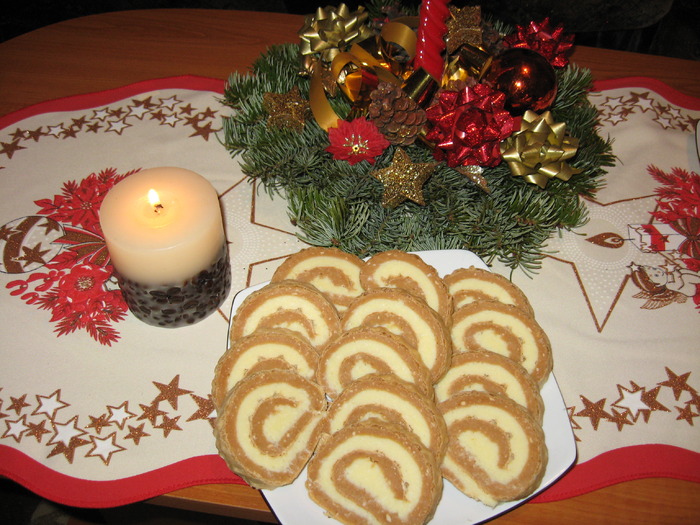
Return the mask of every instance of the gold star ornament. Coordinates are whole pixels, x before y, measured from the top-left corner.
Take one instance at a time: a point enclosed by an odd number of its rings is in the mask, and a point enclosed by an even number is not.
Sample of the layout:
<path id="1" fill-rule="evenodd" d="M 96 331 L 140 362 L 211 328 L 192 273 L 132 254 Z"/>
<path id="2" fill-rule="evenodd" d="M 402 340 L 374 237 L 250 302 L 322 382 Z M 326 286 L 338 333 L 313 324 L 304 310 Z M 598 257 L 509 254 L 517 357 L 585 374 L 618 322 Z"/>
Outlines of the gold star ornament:
<path id="1" fill-rule="evenodd" d="M 276 93 L 268 92 L 263 94 L 263 106 L 269 115 L 267 122 L 267 127 L 285 128 L 289 128 L 295 131 L 302 131 L 306 120 L 310 112 L 310 102 L 302 97 L 296 85 L 293 89 L 286 93 Z"/>
<path id="2" fill-rule="evenodd" d="M 424 184 L 434 171 L 438 163 L 413 163 L 408 154 L 401 148 L 397 148 L 394 154 L 391 165 L 385 168 L 373 171 L 371 175 L 380 181 L 385 186 L 381 204 L 386 208 L 393 208 L 408 199 L 420 205 L 425 205 L 422 189 Z"/>
<path id="3" fill-rule="evenodd" d="M 447 34 L 445 39 L 447 52 L 452 55 L 460 46 L 467 44 L 476 47 L 482 46 L 481 14 L 481 10 L 480 6 L 469 6 L 462 8 L 458 8 L 453 6 L 449 6 L 450 16 L 446 22 Z"/>

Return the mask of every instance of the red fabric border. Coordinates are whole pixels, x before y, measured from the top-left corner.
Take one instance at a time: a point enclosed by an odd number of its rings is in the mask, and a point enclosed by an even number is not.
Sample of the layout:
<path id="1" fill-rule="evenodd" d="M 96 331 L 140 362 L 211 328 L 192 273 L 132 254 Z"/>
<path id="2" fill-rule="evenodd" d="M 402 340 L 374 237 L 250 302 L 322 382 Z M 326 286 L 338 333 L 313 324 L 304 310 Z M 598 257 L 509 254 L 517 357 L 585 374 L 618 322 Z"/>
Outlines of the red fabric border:
<path id="1" fill-rule="evenodd" d="M 221 458 L 216 455 L 198 456 L 132 477 L 106 481 L 85 480 L 58 473 L 17 450 L 0 444 L 0 475 L 10 478 L 43 497 L 69 506 L 99 508 L 126 505 L 190 486 L 220 483 L 245 484 L 243 480 L 231 472 Z M 700 454 L 678 447 L 659 444 L 650 444 L 620 448 L 602 454 L 586 462 L 576 465 L 552 486 L 530 501 L 534 503 L 546 503 L 571 498 L 615 484 L 636 479 L 652 477 L 666 477 L 700 483 Z"/>
<path id="2" fill-rule="evenodd" d="M 577 465 L 552 486 L 530 501 L 542 503 L 567 499 L 619 483 L 636 479 L 655 477 L 667 477 L 700 483 L 700 453 L 674 446 L 659 444 L 645 444 L 615 449 L 599 455 L 592 459 Z"/>
<path id="3" fill-rule="evenodd" d="M 44 498 L 69 506 L 98 508 L 115 507 L 140 501 L 186 487 L 198 485 L 218 483 L 246 484 L 243 480 L 230 471 L 223 460 L 217 455 L 198 456 L 138 475 L 109 481 L 89 480 L 69 476 L 53 470 L 12 447 L 0 445 L 0 475 L 11 479 Z"/>
<path id="4" fill-rule="evenodd" d="M 593 86 L 594 91 L 601 91 L 620 88 L 630 88 L 637 87 L 651 90 L 662 96 L 668 101 L 676 105 L 693 110 L 700 110 L 700 99 L 681 92 L 661 81 L 650 77 L 641 77 L 624 77 L 613 79 L 594 81 Z"/>
<path id="5" fill-rule="evenodd" d="M 201 456 L 184 460 L 162 468 L 131 477 L 108 481 L 85 480 L 58 473 L 12 447 L 0 445 L 0 474 L 14 480 L 43 497 L 68 505 L 82 507 L 106 507 L 124 505 L 190 486 L 211 483 L 245 483 L 229 470 L 221 458 L 215 455 Z M 531 501 L 539 503 L 561 500 L 573 497 L 621 482 L 648 477 L 667 477 L 700 482 L 700 454 L 674 446 L 655 444 L 623 447 L 609 451 L 574 467 L 550 488 Z M 190 89 L 223 93 L 225 84 L 224 80 L 188 75 L 143 81 L 118 88 L 42 102 L 0 117 L 0 130 L 29 117 L 50 112 L 87 109 L 146 92 L 162 89 Z M 700 99 L 686 95 L 658 80 L 647 77 L 626 77 L 594 82 L 594 90 L 599 91 L 611 89 L 637 87 L 654 91 L 676 105 L 689 109 L 700 110 Z"/>

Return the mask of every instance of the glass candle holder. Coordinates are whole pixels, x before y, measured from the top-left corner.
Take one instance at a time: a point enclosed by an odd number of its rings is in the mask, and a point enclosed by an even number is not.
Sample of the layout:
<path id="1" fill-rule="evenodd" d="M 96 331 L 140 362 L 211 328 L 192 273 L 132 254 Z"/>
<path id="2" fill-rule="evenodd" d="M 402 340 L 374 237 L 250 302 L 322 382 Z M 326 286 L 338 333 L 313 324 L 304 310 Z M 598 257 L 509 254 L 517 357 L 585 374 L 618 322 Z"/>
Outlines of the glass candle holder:
<path id="1" fill-rule="evenodd" d="M 230 265 L 218 195 L 210 182 L 200 175 L 182 168 L 165 167 L 145 170 L 132 174 L 114 186 L 105 197 L 100 209 L 100 221 L 115 274 L 129 309 L 139 319 L 154 326 L 171 327 L 191 325 L 205 318 L 219 307 L 229 293 L 231 284 Z"/>
<path id="2" fill-rule="evenodd" d="M 202 320 L 218 309 L 229 294 L 231 286 L 231 275 L 228 251 L 224 243 L 216 261 L 193 277 L 182 282 L 164 285 L 150 286 L 122 277 L 117 272 L 117 279 L 124 298 L 131 312 L 140 320 L 150 325 L 168 328 L 180 327 L 194 324 Z"/>

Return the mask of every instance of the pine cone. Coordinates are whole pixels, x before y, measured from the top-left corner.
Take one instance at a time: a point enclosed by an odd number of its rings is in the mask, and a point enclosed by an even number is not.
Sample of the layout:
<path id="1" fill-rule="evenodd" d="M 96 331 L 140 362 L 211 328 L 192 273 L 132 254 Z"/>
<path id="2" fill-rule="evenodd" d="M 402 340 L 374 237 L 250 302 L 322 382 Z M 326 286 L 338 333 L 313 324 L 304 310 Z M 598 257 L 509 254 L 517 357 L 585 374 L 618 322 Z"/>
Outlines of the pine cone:
<path id="1" fill-rule="evenodd" d="M 482 22 L 482 45 L 487 52 L 493 56 L 498 55 L 509 47 L 503 42 L 503 38 L 491 22 Z"/>
<path id="2" fill-rule="evenodd" d="M 386 82 L 381 82 L 378 86 L 370 95 L 371 101 L 368 108 L 368 116 L 377 126 L 380 131 L 392 145 L 409 145 L 413 143 L 426 122 L 426 112 L 416 104 L 399 86 Z"/>

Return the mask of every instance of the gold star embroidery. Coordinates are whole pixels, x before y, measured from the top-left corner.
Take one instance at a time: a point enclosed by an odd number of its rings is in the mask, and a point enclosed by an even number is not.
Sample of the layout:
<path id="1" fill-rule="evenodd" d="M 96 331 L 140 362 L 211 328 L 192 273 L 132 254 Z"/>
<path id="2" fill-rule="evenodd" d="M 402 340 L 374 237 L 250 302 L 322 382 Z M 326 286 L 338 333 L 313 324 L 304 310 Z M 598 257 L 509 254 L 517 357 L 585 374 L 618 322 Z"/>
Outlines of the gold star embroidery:
<path id="1" fill-rule="evenodd" d="M 694 390 L 686 383 L 690 375 L 690 371 L 681 375 L 677 375 L 667 367 L 665 369 L 669 380 L 658 383 L 658 385 L 670 387 L 673 392 L 675 400 L 678 400 L 683 391 L 690 391 Z"/>
<path id="2" fill-rule="evenodd" d="M 167 401 L 173 409 L 177 410 L 178 406 L 178 396 L 189 394 L 193 391 L 179 388 L 179 374 L 173 378 L 168 385 L 153 381 L 153 384 L 160 390 L 160 394 L 154 399 L 153 404 L 157 405 L 161 401 Z"/>
<path id="3" fill-rule="evenodd" d="M 268 127 L 285 128 L 290 128 L 295 131 L 302 131 L 304 127 L 305 122 L 310 110 L 310 106 L 309 102 L 301 97 L 298 87 L 296 86 L 290 91 L 283 94 L 267 92 L 263 96 L 263 108 L 267 111 L 269 115 L 267 123 Z"/>
<path id="4" fill-rule="evenodd" d="M 212 109 L 208 106 L 207 109 L 200 113 L 202 119 L 211 118 L 215 117 L 217 112 L 217 111 Z"/>
<path id="5" fill-rule="evenodd" d="M 39 138 L 46 134 L 42 131 L 42 127 L 37 128 L 37 129 L 32 131 L 28 130 L 26 132 L 26 136 L 27 140 L 31 139 L 35 141 L 33 142 L 38 142 Z"/>
<path id="6" fill-rule="evenodd" d="M 164 118 L 164 113 L 162 109 L 158 109 L 158 110 L 151 113 L 150 120 L 157 120 L 162 121 Z"/>
<path id="7" fill-rule="evenodd" d="M 390 166 L 385 168 L 374 171 L 370 174 L 383 183 L 384 189 L 382 200 L 382 205 L 387 208 L 393 208 L 408 199 L 420 205 L 425 205 L 422 190 L 423 185 L 432 174 L 437 163 L 413 163 L 407 153 L 401 148 L 397 148 Z"/>
<path id="8" fill-rule="evenodd" d="M 643 403 L 649 407 L 649 409 L 641 411 L 644 419 L 644 422 L 648 422 L 652 411 L 657 411 L 670 412 L 670 409 L 664 406 L 664 405 L 657 401 L 657 397 L 660 391 L 661 387 L 657 386 L 657 387 L 643 393 L 641 398 Z"/>
<path id="9" fill-rule="evenodd" d="M 94 428 L 96 433 L 99 435 L 104 427 L 108 427 L 112 425 L 108 418 L 107 414 L 103 414 L 98 417 L 87 415 L 91 422 L 84 428 Z"/>
<path id="10" fill-rule="evenodd" d="M 58 389 L 48 396 L 36 395 L 36 398 L 38 406 L 31 414 L 34 415 L 44 414 L 50 420 L 54 420 L 57 411 L 71 405 L 60 399 L 61 391 Z"/>
<path id="11" fill-rule="evenodd" d="M 116 443 L 116 432 L 114 432 L 104 438 L 99 438 L 94 436 L 90 436 L 93 446 L 91 450 L 86 453 L 85 457 L 97 457 L 101 458 L 104 464 L 108 466 L 114 453 L 126 450 L 125 448 Z"/>
<path id="12" fill-rule="evenodd" d="M 17 129 L 11 134 L 13 141 L 18 141 L 24 139 L 26 136 L 26 131 L 19 128 L 15 128 Z"/>
<path id="13" fill-rule="evenodd" d="M 617 425 L 618 431 L 621 431 L 624 425 L 631 425 L 634 423 L 628 419 L 628 412 L 624 410 L 623 411 L 619 411 L 614 408 L 611 408 L 612 415 L 609 420 Z"/>
<path id="14" fill-rule="evenodd" d="M 77 128 L 77 130 L 81 130 L 86 124 L 86 119 L 84 116 L 77 119 L 73 118 L 72 121 L 71 127 L 73 128 Z"/>
<path id="15" fill-rule="evenodd" d="M 123 430 L 125 425 L 126 420 L 136 416 L 128 410 L 128 401 L 124 401 L 121 405 L 117 407 L 113 406 L 107 406 L 109 414 L 108 422 L 115 423 L 120 430 Z"/>
<path id="16" fill-rule="evenodd" d="M 695 405 L 696 409 L 700 410 L 700 396 L 697 391 L 693 390 L 692 390 L 690 394 L 691 398 L 690 399 L 686 404 L 691 405 Z"/>
<path id="17" fill-rule="evenodd" d="M 68 445 L 67 445 L 62 442 L 58 443 L 54 447 L 49 453 L 47 457 L 48 458 L 61 454 L 63 454 L 67 461 L 71 464 L 73 463 L 76 448 L 89 444 L 90 440 L 86 440 L 79 437 L 72 437 Z"/>
<path id="18" fill-rule="evenodd" d="M 693 412 L 691 405 L 687 404 L 682 407 L 675 407 L 679 414 L 676 420 L 684 420 L 692 426 L 694 426 L 693 418 L 700 416 L 700 414 Z"/>
<path id="19" fill-rule="evenodd" d="M 186 420 L 187 422 L 200 419 L 209 420 L 213 425 L 214 418 L 210 417 L 210 416 L 214 410 L 214 405 L 211 394 L 206 398 L 199 396 L 195 394 L 191 394 L 191 398 L 194 400 L 198 407 L 198 410 L 194 413 Z"/>
<path id="20" fill-rule="evenodd" d="M 132 439 L 135 445 L 139 445 L 140 441 L 143 437 L 147 437 L 151 435 L 147 433 L 143 430 L 145 423 L 142 423 L 138 426 L 134 426 L 128 425 L 129 433 L 123 439 Z"/>
<path id="21" fill-rule="evenodd" d="M 170 418 L 164 415 L 163 420 L 161 424 L 154 427 L 157 428 L 162 429 L 164 433 L 164 437 L 168 437 L 171 431 L 176 430 L 182 430 L 177 424 L 177 422 L 181 416 L 178 416 L 174 418 Z"/>
<path id="22" fill-rule="evenodd" d="M 216 129 L 216 130 L 212 128 L 212 124 L 213 123 L 209 122 L 203 126 L 192 125 L 195 131 L 189 137 L 201 136 L 206 141 L 208 141 L 209 137 L 212 133 L 215 133 L 221 129 Z"/>
<path id="23" fill-rule="evenodd" d="M 79 437 L 87 433 L 87 432 L 78 427 L 78 416 L 76 415 L 65 423 L 52 422 L 52 426 L 54 431 L 54 434 L 48 442 L 49 445 L 54 445 L 58 443 L 61 443 L 65 445 L 69 445 L 72 439 Z"/>
<path id="24" fill-rule="evenodd" d="M 142 410 L 142 414 L 136 420 L 141 420 L 145 419 L 150 421 L 151 425 L 155 426 L 155 422 L 158 417 L 165 415 L 165 411 L 158 409 L 158 403 L 155 402 L 150 405 L 138 404 Z"/>
<path id="25" fill-rule="evenodd" d="M 30 404 L 25 402 L 27 395 L 27 393 L 17 398 L 10 396 L 11 403 L 7 409 L 9 411 L 13 409 L 18 416 L 22 410 L 26 407 L 30 406 Z"/>
<path id="26" fill-rule="evenodd" d="M 0 155 L 5 154 L 10 160 L 15 152 L 19 150 L 26 149 L 25 147 L 19 145 L 18 141 L 14 141 L 10 143 L 0 142 Z"/>
<path id="27" fill-rule="evenodd" d="M 594 430 L 597 430 L 601 419 L 611 420 L 612 416 L 607 412 L 604 409 L 606 398 L 604 398 L 596 402 L 592 402 L 583 396 L 579 396 L 586 407 L 575 414 L 577 416 L 588 417 L 590 420 Z"/>
<path id="28" fill-rule="evenodd" d="M 51 432 L 45 428 L 46 420 L 42 419 L 39 423 L 34 423 L 30 422 L 26 424 L 28 428 L 26 432 L 26 436 L 33 436 L 38 443 L 42 443 L 43 435 Z"/>
<path id="29" fill-rule="evenodd" d="M 610 403 L 611 407 L 616 407 L 622 409 L 625 413 L 629 415 L 633 422 L 636 422 L 639 417 L 646 408 L 646 406 L 642 399 L 645 389 L 630 380 L 631 387 L 627 388 L 619 384 L 617 386 L 618 392 L 620 395 L 619 399 Z"/>
<path id="30" fill-rule="evenodd" d="M 16 420 L 5 420 L 6 427 L 6 431 L 2 434 L 1 439 L 12 438 L 18 443 L 22 442 L 21 441 L 22 437 L 28 428 L 26 424 L 26 415 L 22 415 L 21 417 Z"/>

